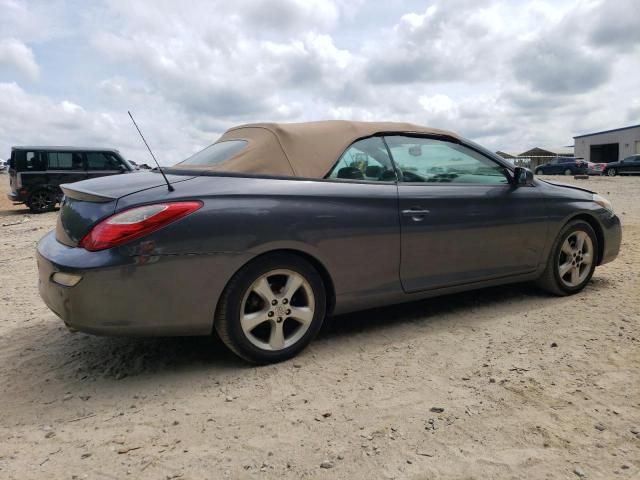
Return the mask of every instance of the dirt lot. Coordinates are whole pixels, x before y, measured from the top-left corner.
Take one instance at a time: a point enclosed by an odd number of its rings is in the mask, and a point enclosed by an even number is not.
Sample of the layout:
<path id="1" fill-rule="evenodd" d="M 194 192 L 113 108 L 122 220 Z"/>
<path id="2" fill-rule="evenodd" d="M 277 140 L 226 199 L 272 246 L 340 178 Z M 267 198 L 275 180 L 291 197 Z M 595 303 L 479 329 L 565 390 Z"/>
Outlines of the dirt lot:
<path id="1" fill-rule="evenodd" d="M 68 333 L 59 319 L 44 306 L 37 293 L 34 243 L 54 225 L 56 213 L 35 216 L 6 202 L 7 175 L 0 175 L 0 477 L 9 479 L 74 478 L 306 478 L 503 478 L 640 478 L 640 433 L 640 400 L 640 178 L 594 178 L 580 183 L 610 197 L 625 226 L 622 253 L 616 261 L 598 269 L 586 291 L 570 298 L 552 298 L 527 285 L 495 288 L 332 319 L 318 339 L 297 360 L 261 368 L 249 367 L 224 350 L 216 340 L 203 338 L 113 339 Z"/>

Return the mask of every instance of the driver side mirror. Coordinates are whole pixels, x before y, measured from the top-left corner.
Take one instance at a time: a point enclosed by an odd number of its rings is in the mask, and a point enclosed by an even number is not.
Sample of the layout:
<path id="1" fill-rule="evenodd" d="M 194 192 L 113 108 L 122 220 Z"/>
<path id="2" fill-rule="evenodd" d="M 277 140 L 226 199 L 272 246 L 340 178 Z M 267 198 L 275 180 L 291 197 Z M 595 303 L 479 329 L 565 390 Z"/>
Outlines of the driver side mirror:
<path id="1" fill-rule="evenodd" d="M 529 186 L 533 184 L 534 175 L 532 171 L 526 168 L 522 167 L 516 167 L 514 170 L 514 180 L 516 186 Z"/>

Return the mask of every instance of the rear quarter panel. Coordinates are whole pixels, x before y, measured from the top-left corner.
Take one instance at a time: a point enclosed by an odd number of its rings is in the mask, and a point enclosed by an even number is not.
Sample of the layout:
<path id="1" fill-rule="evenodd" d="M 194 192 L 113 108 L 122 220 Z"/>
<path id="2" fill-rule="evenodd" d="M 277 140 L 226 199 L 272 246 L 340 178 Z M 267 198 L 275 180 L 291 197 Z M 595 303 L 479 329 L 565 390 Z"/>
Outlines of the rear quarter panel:
<path id="1" fill-rule="evenodd" d="M 299 251 L 316 258 L 330 274 L 336 294 L 336 313 L 379 304 L 401 293 L 399 278 L 400 247 L 397 187 L 393 184 L 245 178 L 202 176 L 177 186 L 174 192 L 158 188 L 125 197 L 118 202 L 117 211 L 141 203 L 161 200 L 200 199 L 205 203 L 199 211 L 129 246 L 131 255 L 143 250 L 151 255 L 204 255 L 229 253 L 230 261 L 239 258 L 238 253 L 250 253 L 250 259 L 269 251 L 285 249 Z M 242 266 L 234 265 L 234 271 Z"/>

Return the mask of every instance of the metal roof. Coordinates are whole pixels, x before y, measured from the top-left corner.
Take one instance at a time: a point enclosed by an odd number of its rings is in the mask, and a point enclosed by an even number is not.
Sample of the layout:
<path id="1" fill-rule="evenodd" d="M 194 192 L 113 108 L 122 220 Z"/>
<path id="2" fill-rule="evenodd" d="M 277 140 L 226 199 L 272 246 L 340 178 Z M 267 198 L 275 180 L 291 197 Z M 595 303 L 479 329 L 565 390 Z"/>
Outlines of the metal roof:
<path id="1" fill-rule="evenodd" d="M 572 137 L 575 138 L 579 138 L 596 135 L 615 132 L 631 129 L 640 127 L 640 124 L 636 125 L 635 125 L 613 129 L 602 131 L 585 134 L 584 134 Z"/>
<path id="2" fill-rule="evenodd" d="M 536 150 L 544 151 L 551 154 L 560 156 L 567 155 L 572 155 L 574 152 L 574 147 L 535 147 L 519 154 L 518 156 L 537 156 L 530 153 Z"/>
<path id="3" fill-rule="evenodd" d="M 11 150 L 24 150 L 47 151 L 86 151 L 93 152 L 97 151 L 102 152 L 106 151 L 109 152 L 115 152 L 119 153 L 119 150 L 114 148 L 85 147 L 69 146 L 13 146 Z"/>

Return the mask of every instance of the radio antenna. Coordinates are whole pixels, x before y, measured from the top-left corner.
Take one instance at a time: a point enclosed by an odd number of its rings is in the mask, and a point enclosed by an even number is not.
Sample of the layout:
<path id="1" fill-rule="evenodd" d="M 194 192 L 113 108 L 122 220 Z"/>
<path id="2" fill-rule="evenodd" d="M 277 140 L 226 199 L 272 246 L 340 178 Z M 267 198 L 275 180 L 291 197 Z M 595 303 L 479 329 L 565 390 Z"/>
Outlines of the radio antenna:
<path id="1" fill-rule="evenodd" d="M 141 137 L 149 152 L 156 164 L 159 171 L 163 177 L 167 185 L 169 193 L 170 192 L 174 191 L 174 187 L 170 183 L 168 179 L 160 166 L 158 161 L 153 153 L 141 131 L 136 122 L 130 111 L 127 112 Z"/>

